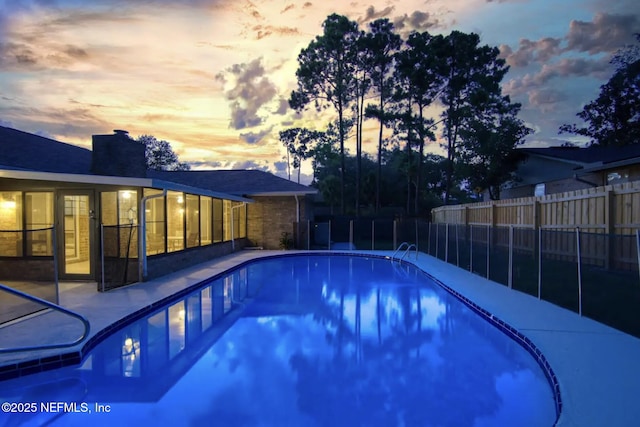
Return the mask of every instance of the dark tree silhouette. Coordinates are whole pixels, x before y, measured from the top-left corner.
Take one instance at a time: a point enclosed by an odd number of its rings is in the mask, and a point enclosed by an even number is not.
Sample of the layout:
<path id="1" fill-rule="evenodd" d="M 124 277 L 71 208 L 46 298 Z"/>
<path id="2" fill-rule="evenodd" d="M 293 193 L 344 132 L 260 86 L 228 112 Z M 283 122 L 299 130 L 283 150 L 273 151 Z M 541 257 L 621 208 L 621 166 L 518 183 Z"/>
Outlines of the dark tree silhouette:
<path id="1" fill-rule="evenodd" d="M 341 15 L 332 14 L 323 22 L 323 35 L 316 37 L 298 56 L 299 67 L 296 73 L 298 84 L 298 89 L 292 92 L 289 101 L 290 106 L 295 110 L 300 111 L 306 108 L 308 104 L 313 102 L 317 111 L 332 105 L 338 115 L 338 123 L 341 163 L 340 177 L 341 185 L 341 212 L 345 213 L 344 192 L 345 179 L 344 146 L 345 138 L 343 122 L 350 105 L 354 98 L 354 54 L 356 43 L 360 34 L 356 23 Z"/>
<path id="2" fill-rule="evenodd" d="M 598 98 L 586 105 L 581 112 L 577 113 L 578 117 L 588 124 L 585 128 L 574 124 L 565 124 L 560 127 L 559 133 L 570 133 L 590 138 L 590 143 L 603 146 L 621 146 L 640 143 L 640 46 L 635 45 L 622 49 L 612 58 L 611 63 L 616 66 L 616 71 L 607 83 L 601 86 Z M 636 38 L 640 43 L 640 33 L 636 33 Z"/>
<path id="3" fill-rule="evenodd" d="M 137 141 L 145 145 L 145 155 L 148 169 L 172 171 L 190 170 L 190 166 L 186 163 L 180 162 L 178 156 L 173 150 L 169 142 L 163 140 L 159 140 L 155 137 L 151 135 L 142 135 L 136 139 Z"/>

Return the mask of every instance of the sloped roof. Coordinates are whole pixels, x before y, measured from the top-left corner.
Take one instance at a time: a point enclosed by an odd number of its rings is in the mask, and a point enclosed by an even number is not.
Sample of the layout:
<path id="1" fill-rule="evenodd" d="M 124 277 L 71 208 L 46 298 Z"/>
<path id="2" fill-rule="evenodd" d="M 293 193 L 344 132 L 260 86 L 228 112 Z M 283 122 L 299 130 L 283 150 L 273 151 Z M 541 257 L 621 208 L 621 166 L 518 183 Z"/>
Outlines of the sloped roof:
<path id="1" fill-rule="evenodd" d="M 0 164 L 7 168 L 60 173 L 89 174 L 91 165 L 91 150 L 14 129 L 0 126 Z"/>
<path id="2" fill-rule="evenodd" d="M 10 128 L 0 126 L 0 169 L 6 170 L 91 175 L 91 165 L 92 151 L 84 148 Z M 147 170 L 147 177 L 210 191 L 238 196 L 247 195 L 290 195 L 315 194 L 317 190 L 276 176 L 270 173 L 257 170 L 222 170 L 200 171 L 159 171 Z"/>
<path id="3" fill-rule="evenodd" d="M 584 166 L 590 165 L 611 163 L 636 158 L 640 158 L 640 144 L 619 147 L 611 146 L 591 146 L 586 148 L 572 147 L 525 148 L 518 149 L 527 154 L 554 158 L 558 160 L 582 164 Z"/>
<path id="4" fill-rule="evenodd" d="M 260 170 L 221 170 L 199 171 L 161 171 L 149 170 L 147 175 L 151 177 L 197 187 L 238 195 L 256 196 L 263 195 L 274 195 L 315 194 L 317 190 Z"/>

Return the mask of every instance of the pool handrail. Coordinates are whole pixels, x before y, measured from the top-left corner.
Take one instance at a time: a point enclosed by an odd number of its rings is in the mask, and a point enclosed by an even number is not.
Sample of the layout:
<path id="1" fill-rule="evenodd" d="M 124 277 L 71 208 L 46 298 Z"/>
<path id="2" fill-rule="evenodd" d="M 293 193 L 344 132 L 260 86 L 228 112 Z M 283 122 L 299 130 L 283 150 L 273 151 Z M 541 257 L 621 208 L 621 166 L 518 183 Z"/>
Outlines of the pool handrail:
<path id="1" fill-rule="evenodd" d="M 84 341 L 88 336 L 90 332 L 90 322 L 82 315 L 40 298 L 30 295 L 7 286 L 0 283 L 0 291 L 4 291 L 14 295 L 42 305 L 53 310 L 57 311 L 77 319 L 82 322 L 84 329 L 83 333 L 79 338 L 72 342 L 68 343 L 21 347 L 5 348 L 0 348 L 0 354 L 7 353 L 27 351 L 45 350 L 72 347 Z"/>
<path id="2" fill-rule="evenodd" d="M 406 242 L 403 242 L 398 246 L 394 252 L 391 257 L 391 260 L 394 260 L 397 253 L 406 246 L 407 248 L 409 245 L 409 243 L 405 241 Z"/>
<path id="3" fill-rule="evenodd" d="M 416 245 L 414 244 L 410 244 L 404 252 L 400 258 L 401 262 L 412 248 L 413 248 L 415 253 L 415 257 L 417 260 L 418 256 L 418 250 Z"/>
<path id="4" fill-rule="evenodd" d="M 392 261 L 396 259 L 396 255 L 401 249 L 405 248 L 405 250 L 399 260 L 403 260 L 404 258 L 411 249 L 415 249 L 416 260 L 417 258 L 417 251 L 418 253 L 417 246 L 414 244 L 409 244 L 409 243 L 405 241 L 406 242 L 402 242 L 394 252 L 391 257 Z"/>

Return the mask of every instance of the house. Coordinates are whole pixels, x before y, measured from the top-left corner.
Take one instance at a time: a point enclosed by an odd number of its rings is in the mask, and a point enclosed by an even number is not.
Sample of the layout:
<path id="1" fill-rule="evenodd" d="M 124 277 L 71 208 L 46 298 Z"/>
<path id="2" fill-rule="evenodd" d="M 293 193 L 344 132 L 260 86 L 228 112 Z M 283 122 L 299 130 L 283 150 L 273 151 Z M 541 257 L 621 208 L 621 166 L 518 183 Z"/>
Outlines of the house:
<path id="1" fill-rule="evenodd" d="M 507 188 L 501 189 L 501 199 L 523 197 L 538 196 L 632 181 L 640 179 L 640 144 L 621 147 L 599 146 L 591 146 L 586 148 L 572 147 L 524 148 L 518 149 L 526 155 L 526 159 L 519 166 L 515 173 L 519 180 Z"/>
<path id="2" fill-rule="evenodd" d="M 143 145 L 129 138 L 127 132 L 118 130 L 108 135 L 93 135 L 91 150 L 5 127 L 0 127 L 0 280 L 45 280 L 57 274 L 61 279 L 104 280 L 105 275 L 123 275 L 122 271 L 114 272 L 113 265 L 124 266 L 123 283 L 153 278 L 248 246 L 276 249 L 282 232 L 293 233 L 293 222 L 311 219 L 309 198 L 317 191 L 261 171 L 244 170 L 163 172 L 147 170 Z"/>

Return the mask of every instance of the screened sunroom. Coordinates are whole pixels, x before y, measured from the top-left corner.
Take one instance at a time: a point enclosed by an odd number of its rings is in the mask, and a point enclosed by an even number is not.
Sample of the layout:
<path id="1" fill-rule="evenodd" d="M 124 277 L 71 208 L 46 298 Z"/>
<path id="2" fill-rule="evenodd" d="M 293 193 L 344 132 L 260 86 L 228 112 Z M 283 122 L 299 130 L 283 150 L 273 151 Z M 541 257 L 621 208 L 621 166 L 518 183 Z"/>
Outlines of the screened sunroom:
<path id="1" fill-rule="evenodd" d="M 154 179 L 143 178 L 70 174 L 0 169 L 0 280 L 32 280 L 72 279 L 98 282 L 99 290 L 156 277 L 241 248 L 246 244 L 247 226 L 246 204 L 253 201 L 245 198 Z"/>

